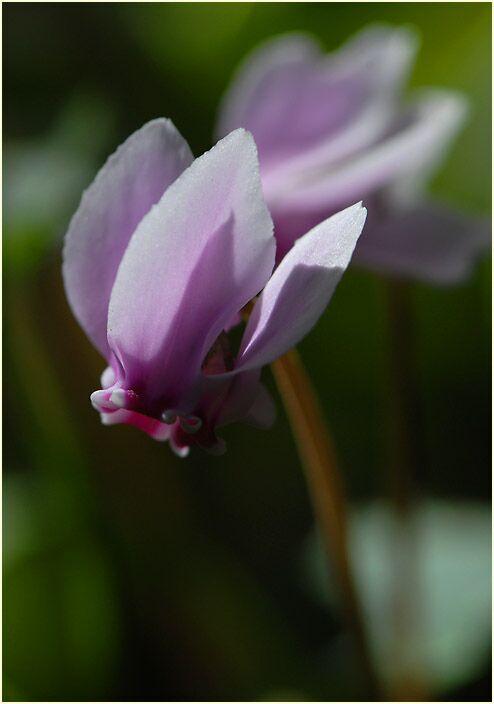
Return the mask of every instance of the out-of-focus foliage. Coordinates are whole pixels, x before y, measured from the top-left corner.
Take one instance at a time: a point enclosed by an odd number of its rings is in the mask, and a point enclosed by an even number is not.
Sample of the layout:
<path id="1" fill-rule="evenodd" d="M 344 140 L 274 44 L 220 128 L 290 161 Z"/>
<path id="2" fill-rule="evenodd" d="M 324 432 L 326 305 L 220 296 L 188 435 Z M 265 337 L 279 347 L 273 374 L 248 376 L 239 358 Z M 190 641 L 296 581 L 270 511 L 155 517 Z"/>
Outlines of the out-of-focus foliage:
<path id="1" fill-rule="evenodd" d="M 7 477 L 4 486 L 4 521 L 6 537 L 4 545 L 4 596 L 6 606 L 3 621 L 5 644 L 4 666 L 9 677 L 5 693 L 10 700 L 9 682 L 19 683 L 24 699 L 39 698 L 52 699 L 55 682 L 60 696 L 72 697 L 75 691 L 82 699 L 92 699 L 110 691 L 110 686 L 117 674 L 118 621 L 115 591 L 109 564 L 101 550 L 101 546 L 86 535 L 59 533 L 58 540 L 48 538 L 45 533 L 46 505 L 35 505 L 40 488 L 26 484 L 26 479 L 13 475 Z"/>
<path id="2" fill-rule="evenodd" d="M 11 4 L 4 10 L 4 173 L 5 367 L 4 460 L 4 700 L 359 699 L 351 651 L 341 627 L 339 609 L 321 601 L 299 576 L 299 556 L 312 530 L 312 515 L 294 446 L 283 412 L 270 433 L 237 426 L 225 431 L 229 452 L 220 459 L 196 453 L 184 462 L 129 427 L 102 428 L 87 398 L 97 386 L 102 363 L 75 323 L 65 301 L 60 273 L 61 238 L 83 189 L 104 159 L 130 132 L 157 115 L 170 116 L 198 155 L 210 146 L 218 101 L 238 61 L 260 40 L 291 29 L 313 32 L 330 51 L 368 22 L 406 23 L 417 27 L 423 39 L 411 86 L 448 86 L 465 92 L 471 101 L 471 116 L 431 189 L 456 207 L 487 215 L 490 210 L 490 6 L 485 3 L 213 3 Z M 420 656 L 428 661 L 439 698 L 486 699 L 490 686 L 484 649 L 489 641 L 474 624 L 490 621 L 485 595 L 488 585 L 485 551 L 489 530 L 485 516 L 490 498 L 490 263 L 484 260 L 469 283 L 455 289 L 413 288 L 426 459 L 416 478 L 421 491 L 444 501 L 424 513 L 424 616 L 429 636 Z M 383 282 L 367 273 L 348 271 L 320 324 L 300 347 L 318 389 L 341 456 L 350 495 L 365 507 L 356 520 L 354 537 L 361 587 L 371 610 L 379 607 L 381 576 L 375 572 L 384 515 L 364 506 L 385 492 L 389 426 L 387 305 Z"/>
<path id="3" fill-rule="evenodd" d="M 105 103 L 81 94 L 67 104 L 49 132 L 31 139 L 7 141 L 4 152 L 4 172 L 6 176 L 4 192 L 4 225 L 6 234 L 4 252 L 7 267 L 21 273 L 35 265 L 51 245 L 60 245 L 63 234 L 63 226 L 77 205 L 79 195 L 94 175 L 95 169 L 99 167 L 98 158 L 111 130 L 111 116 Z"/>
<path id="4" fill-rule="evenodd" d="M 413 598 L 417 597 L 418 607 L 414 615 L 411 657 L 435 695 L 459 685 L 468 678 L 477 676 L 481 663 L 487 662 L 489 654 L 491 595 L 491 514 L 488 507 L 478 503 L 434 502 L 420 502 L 414 517 L 414 533 L 417 580 L 412 587 Z M 385 504 L 374 504 L 355 512 L 352 522 L 351 539 L 354 566 L 379 668 L 387 679 L 392 679 L 397 667 L 392 619 L 396 562 L 400 552 L 408 559 L 400 542 L 400 523 Z M 333 607 L 336 596 L 332 591 L 322 547 L 313 537 L 308 545 L 305 560 L 307 574 L 304 579 L 309 587 L 325 604 L 333 594 Z"/>

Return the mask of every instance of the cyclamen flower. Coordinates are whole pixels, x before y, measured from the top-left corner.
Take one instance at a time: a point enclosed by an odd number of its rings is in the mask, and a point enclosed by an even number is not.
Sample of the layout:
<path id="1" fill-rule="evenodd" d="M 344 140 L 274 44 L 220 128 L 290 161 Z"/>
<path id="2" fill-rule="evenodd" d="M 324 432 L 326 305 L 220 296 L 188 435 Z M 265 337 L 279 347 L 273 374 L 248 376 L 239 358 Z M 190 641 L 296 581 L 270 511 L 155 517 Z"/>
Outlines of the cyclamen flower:
<path id="1" fill-rule="evenodd" d="M 452 139 L 463 123 L 466 113 L 466 103 L 463 97 L 448 90 L 424 90 L 410 105 L 403 106 L 400 94 L 416 50 L 415 35 L 409 30 L 375 26 L 364 30 L 338 51 L 328 56 L 323 55 L 315 40 L 305 35 L 291 34 L 269 41 L 250 56 L 241 67 L 222 104 L 217 132 L 219 137 L 240 126 L 252 132 L 258 146 L 264 194 L 274 220 L 279 258 L 288 251 L 297 237 L 325 218 L 358 200 L 364 199 L 369 213 L 364 235 L 359 241 L 352 262 L 385 273 L 440 283 L 452 283 L 466 277 L 480 254 L 488 248 L 490 239 L 488 224 L 449 211 L 441 204 L 425 201 L 422 195 L 424 184 L 441 161 Z"/>
<path id="2" fill-rule="evenodd" d="M 136 426 L 157 440 L 168 440 L 177 453 L 184 456 L 192 444 L 218 452 L 224 446 L 215 433 L 217 428 L 239 419 L 266 427 L 273 420 L 274 406 L 260 379 L 260 369 L 297 343 L 319 319 L 349 261 L 365 220 L 366 210 L 358 203 L 315 227 L 302 237 L 273 273 L 276 248 L 271 217 L 263 199 L 255 144 L 251 135 L 240 128 L 195 161 L 189 147 L 170 121 L 158 118 L 137 131 L 113 154 L 84 195 L 66 234 L 63 271 L 68 300 L 77 319 L 108 365 L 101 378 L 102 388 L 90 396 L 104 424 L 124 423 Z M 232 348 L 227 331 L 240 320 L 240 312 L 259 292 L 238 350 Z"/>

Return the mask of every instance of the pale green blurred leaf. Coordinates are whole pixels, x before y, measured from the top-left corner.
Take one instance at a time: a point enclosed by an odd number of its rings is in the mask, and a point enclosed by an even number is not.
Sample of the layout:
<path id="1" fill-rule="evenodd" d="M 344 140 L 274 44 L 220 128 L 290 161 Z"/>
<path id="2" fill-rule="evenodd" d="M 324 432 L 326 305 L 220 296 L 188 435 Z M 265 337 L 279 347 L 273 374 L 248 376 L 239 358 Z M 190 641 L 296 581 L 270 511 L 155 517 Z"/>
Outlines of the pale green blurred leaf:
<path id="1" fill-rule="evenodd" d="M 81 95 L 69 100 L 52 129 L 46 135 L 31 140 L 11 141 L 6 144 L 4 150 L 4 183 L 3 194 L 4 216 L 4 254 L 7 266 L 22 271 L 28 270 L 52 245 L 59 244 L 71 213 L 75 210 L 83 189 L 89 184 L 97 168 L 98 154 L 106 140 L 112 124 L 111 110 L 99 101 L 88 96 Z"/>
<path id="2" fill-rule="evenodd" d="M 416 653 L 410 653 L 410 660 L 422 663 L 427 684 L 435 692 L 461 685 L 477 674 L 489 656 L 491 613 L 491 513 L 483 504 L 435 502 L 429 501 L 421 504 L 415 518 L 418 563 L 417 588 L 418 612 Z M 375 504 L 354 513 L 350 533 L 354 568 L 367 620 L 374 654 L 380 670 L 388 677 L 395 676 L 393 658 L 389 656 L 393 649 L 391 613 L 392 584 L 394 579 L 392 556 L 397 527 L 389 510 L 384 504 Z M 314 594 L 325 603 L 335 604 L 337 596 L 334 583 L 328 584 L 327 570 L 321 544 L 312 537 L 306 555 L 308 581 Z"/>

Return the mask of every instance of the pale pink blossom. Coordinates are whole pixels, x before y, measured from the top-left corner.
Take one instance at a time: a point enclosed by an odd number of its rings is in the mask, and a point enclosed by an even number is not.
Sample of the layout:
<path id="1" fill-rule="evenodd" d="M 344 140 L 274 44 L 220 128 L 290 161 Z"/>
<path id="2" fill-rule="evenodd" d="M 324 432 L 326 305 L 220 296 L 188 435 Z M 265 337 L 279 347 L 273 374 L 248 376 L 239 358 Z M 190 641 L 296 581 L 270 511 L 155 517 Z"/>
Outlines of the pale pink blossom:
<path id="1" fill-rule="evenodd" d="M 291 33 L 268 41 L 249 56 L 241 66 L 222 102 L 217 129 L 218 137 L 240 126 L 250 130 L 258 145 L 263 191 L 274 221 L 278 260 L 287 252 L 298 237 L 326 217 L 359 200 L 364 200 L 369 213 L 364 234 L 360 239 L 352 262 L 384 273 L 439 283 L 453 283 L 466 277 L 481 254 L 489 248 L 490 236 L 488 224 L 452 211 L 440 203 L 431 202 L 423 195 L 424 187 L 441 162 L 468 114 L 464 96 L 449 90 L 432 89 L 419 91 L 409 102 L 402 92 L 416 51 L 416 37 L 409 29 L 372 26 L 360 32 L 339 50 L 327 56 L 313 37 Z"/>
<path id="2" fill-rule="evenodd" d="M 195 161 L 187 144 L 170 121 L 158 118 L 134 133 L 109 159 L 85 194 L 70 224 L 65 241 L 63 272 L 68 299 L 76 318 L 107 363 L 99 389 L 90 398 L 105 424 L 123 423 L 136 426 L 157 440 L 169 440 L 176 453 L 184 456 L 193 444 L 218 452 L 223 447 L 215 429 L 239 419 L 266 427 L 273 420 L 273 404 L 260 379 L 260 369 L 297 343 L 311 329 L 323 311 L 349 261 L 364 224 L 366 211 L 359 203 L 322 222 L 302 237 L 273 272 L 276 247 L 272 221 L 262 195 L 256 146 L 251 135 L 242 128 L 234 131 Z M 237 350 L 232 347 L 227 331 L 239 320 L 242 309 L 259 294 Z"/>

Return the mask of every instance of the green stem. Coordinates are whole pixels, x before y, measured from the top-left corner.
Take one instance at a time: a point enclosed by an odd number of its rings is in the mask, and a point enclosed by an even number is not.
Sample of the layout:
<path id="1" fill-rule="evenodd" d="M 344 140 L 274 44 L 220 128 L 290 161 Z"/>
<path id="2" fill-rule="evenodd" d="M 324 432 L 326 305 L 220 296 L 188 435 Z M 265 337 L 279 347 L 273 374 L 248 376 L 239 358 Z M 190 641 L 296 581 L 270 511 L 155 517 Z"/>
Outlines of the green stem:
<path id="1" fill-rule="evenodd" d="M 289 418 L 306 478 L 316 519 L 324 540 L 328 559 L 333 566 L 333 573 L 338 581 L 345 617 L 370 695 L 377 697 L 378 691 L 363 624 L 361 611 L 353 576 L 348 548 L 346 503 L 341 473 L 338 468 L 335 452 L 315 393 L 297 352 L 293 349 L 272 364 L 272 369 Z"/>

